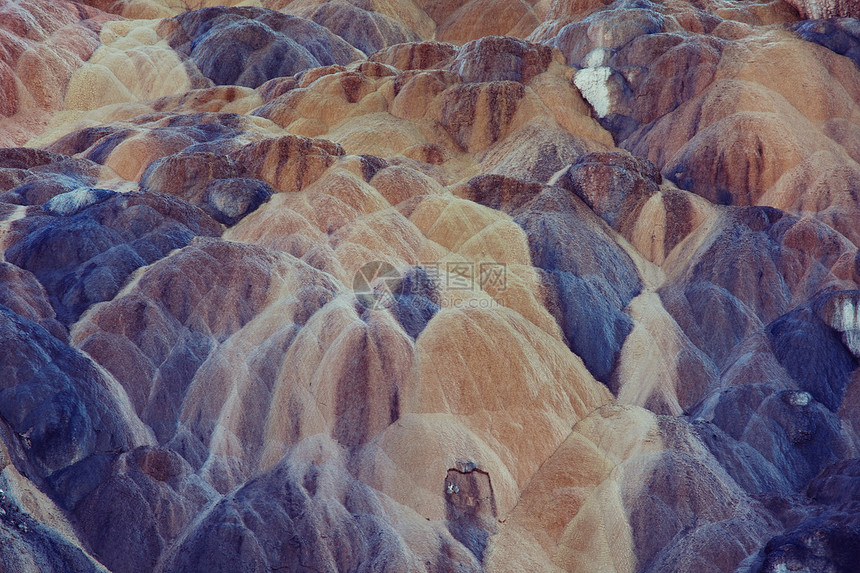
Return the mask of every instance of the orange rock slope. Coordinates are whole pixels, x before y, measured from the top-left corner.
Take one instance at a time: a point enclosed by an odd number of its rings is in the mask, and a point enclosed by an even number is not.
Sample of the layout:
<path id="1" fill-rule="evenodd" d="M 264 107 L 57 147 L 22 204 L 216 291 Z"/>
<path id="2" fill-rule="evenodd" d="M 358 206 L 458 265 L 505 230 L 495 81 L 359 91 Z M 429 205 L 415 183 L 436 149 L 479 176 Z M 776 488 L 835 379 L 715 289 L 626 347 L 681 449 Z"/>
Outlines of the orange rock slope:
<path id="1" fill-rule="evenodd" d="M 0 248 L 0 572 L 519 571 L 853 571 L 860 558 L 860 16 L 854 2 L 838 0 L 476 0 L 410 1 L 297 0 L 0 0 Z"/>

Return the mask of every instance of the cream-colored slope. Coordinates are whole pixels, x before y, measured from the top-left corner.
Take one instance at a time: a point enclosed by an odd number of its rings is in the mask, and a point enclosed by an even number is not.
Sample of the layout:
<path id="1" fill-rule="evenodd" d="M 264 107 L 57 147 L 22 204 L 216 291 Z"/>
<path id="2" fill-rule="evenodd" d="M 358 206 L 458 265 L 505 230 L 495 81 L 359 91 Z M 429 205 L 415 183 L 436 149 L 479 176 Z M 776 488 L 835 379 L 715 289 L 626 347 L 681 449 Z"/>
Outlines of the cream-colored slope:
<path id="1" fill-rule="evenodd" d="M 89 110 L 112 104 L 133 102 L 184 93 L 193 88 L 204 87 L 209 81 L 200 76 L 193 64 L 184 63 L 178 55 L 157 32 L 159 21 L 125 20 L 105 24 L 99 36 L 101 45 L 88 60 L 71 78 L 65 99 L 65 108 L 71 110 Z"/>
<path id="2" fill-rule="evenodd" d="M 682 422 L 630 406 L 606 406 L 580 422 L 562 446 L 547 461 L 529 485 L 516 508 L 502 526 L 489 551 L 488 567 L 507 572 L 541 559 L 549 559 L 561 570 L 618 572 L 674 570 L 730 570 L 777 527 L 776 523 L 756 514 L 756 506 L 716 462 L 693 431 Z M 531 552 L 518 552 L 520 536 L 530 540 Z"/>

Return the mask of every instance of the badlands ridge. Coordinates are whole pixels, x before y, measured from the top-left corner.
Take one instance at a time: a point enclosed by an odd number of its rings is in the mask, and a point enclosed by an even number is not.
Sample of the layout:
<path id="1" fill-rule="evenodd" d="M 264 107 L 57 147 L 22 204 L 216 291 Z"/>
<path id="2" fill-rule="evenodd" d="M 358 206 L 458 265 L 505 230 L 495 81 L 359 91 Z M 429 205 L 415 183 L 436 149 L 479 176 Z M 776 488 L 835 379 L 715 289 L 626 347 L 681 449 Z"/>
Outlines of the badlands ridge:
<path id="1" fill-rule="evenodd" d="M 851 0 L 181 0 L 0 0 L 0 493 L 0 571 L 12 573 L 363 572 L 708 572 L 856 572 L 860 551 L 860 7 Z"/>

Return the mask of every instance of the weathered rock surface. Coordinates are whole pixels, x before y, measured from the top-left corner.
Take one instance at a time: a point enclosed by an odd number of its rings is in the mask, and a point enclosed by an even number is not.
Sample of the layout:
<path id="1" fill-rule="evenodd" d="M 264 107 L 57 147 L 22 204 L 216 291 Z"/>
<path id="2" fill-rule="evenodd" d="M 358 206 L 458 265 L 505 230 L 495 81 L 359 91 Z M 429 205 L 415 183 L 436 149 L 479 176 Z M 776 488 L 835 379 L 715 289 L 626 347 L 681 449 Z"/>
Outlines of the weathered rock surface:
<path id="1" fill-rule="evenodd" d="M 152 573 L 215 571 L 852 571 L 860 555 L 860 187 L 860 17 L 853 2 L 789 0 L 244 0 L 0 1 L 0 254 L 0 571 Z"/>
<path id="2" fill-rule="evenodd" d="M 43 129 L 49 113 L 63 109 L 63 96 L 72 75 L 89 58 L 99 45 L 99 29 L 110 17 L 99 10 L 70 1 L 28 0 L 20 2 L 4 2 L 0 9 L 0 111 L 0 145 L 6 146 L 20 145 Z"/>
<path id="3" fill-rule="evenodd" d="M 849 0 L 788 0 L 788 3 L 796 7 L 803 17 L 813 19 L 840 17 L 851 17 L 855 18 L 860 17 L 860 8 L 854 3 Z"/>
<path id="4" fill-rule="evenodd" d="M 34 274 L 45 288 L 59 319 L 67 325 L 77 320 L 83 312 L 93 304 L 111 299 L 118 293 L 134 270 L 157 261 L 174 249 L 184 246 L 196 235 L 220 235 L 220 226 L 204 213 L 187 204 L 163 195 L 134 193 L 130 194 L 113 194 L 111 198 L 85 207 L 68 215 L 49 208 L 50 217 L 34 217 L 35 221 L 25 218 L 12 225 L 27 227 L 27 235 L 6 250 L 6 257 L 8 261 Z"/>
<path id="5" fill-rule="evenodd" d="M 252 8 L 230 8 L 212 7 L 185 13 L 176 17 L 172 25 L 167 24 L 166 40 L 173 49 L 190 57 L 203 75 L 218 85 L 235 85 L 257 87 L 269 79 L 293 74 L 307 69 L 330 64 L 346 64 L 359 56 L 351 47 L 327 29 L 301 18 L 268 10 Z"/>

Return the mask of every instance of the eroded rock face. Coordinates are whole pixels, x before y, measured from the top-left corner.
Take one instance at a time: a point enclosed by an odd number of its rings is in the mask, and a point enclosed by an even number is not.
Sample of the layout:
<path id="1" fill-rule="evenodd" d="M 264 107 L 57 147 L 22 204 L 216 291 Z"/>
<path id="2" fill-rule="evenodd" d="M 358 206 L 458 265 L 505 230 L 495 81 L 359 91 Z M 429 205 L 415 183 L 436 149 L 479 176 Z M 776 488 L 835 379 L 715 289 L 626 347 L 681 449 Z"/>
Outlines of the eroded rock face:
<path id="1" fill-rule="evenodd" d="M 101 27 L 110 17 L 99 10 L 73 2 L 52 2 L 44 0 L 28 0 L 24 2 L 5 3 L 0 9 L 2 28 L 0 34 L 0 97 L 0 145 L 7 146 L 19 145 L 43 129 L 47 113 L 63 109 L 63 94 L 72 75 L 91 55 L 99 44 L 98 34 Z"/>
<path id="2" fill-rule="evenodd" d="M 218 571 L 849 571 L 857 560 L 860 429 L 860 29 L 852 2 L 721 0 L 476 0 L 395 2 L 390 0 L 138 0 L 71 2 L 23 0 L 0 5 L 0 146 L 0 227 L 0 570 L 136 573 Z"/>
<path id="3" fill-rule="evenodd" d="M 661 175 L 652 164 L 630 155 L 605 153 L 595 153 L 582 156 L 566 173 L 560 183 L 574 192 L 597 214 L 616 230 L 620 230 L 631 225 L 623 219 L 630 216 L 632 222 L 639 218 L 641 205 L 659 190 L 658 186 L 662 181 Z"/>
<path id="4" fill-rule="evenodd" d="M 516 112 L 519 101 L 524 95 L 523 85 L 508 81 L 498 81 L 485 84 L 468 84 L 453 88 L 445 94 L 441 118 L 442 125 L 463 151 L 481 151 L 502 138 L 507 127 Z"/>
<path id="5" fill-rule="evenodd" d="M 813 19 L 838 17 L 853 18 L 857 18 L 860 13 L 856 4 L 847 0 L 789 0 L 789 4 L 797 8 L 803 17 Z"/>
<path id="6" fill-rule="evenodd" d="M 190 524 L 191 520 L 210 502 L 215 499 L 215 492 L 191 471 L 189 464 L 175 452 L 163 448 L 143 446 L 126 453 L 105 456 L 87 468 L 73 468 L 57 477 L 58 488 L 71 498 L 69 510 L 79 519 L 94 555 L 110 570 L 127 572 L 150 571 L 156 567 L 163 551 L 174 543 Z M 130 560 L 129 555 L 137 556 Z"/>
<path id="7" fill-rule="evenodd" d="M 398 44 L 376 52 L 369 57 L 373 61 L 377 61 L 391 65 L 400 70 L 423 69 L 435 69 L 448 61 L 455 54 L 456 49 L 453 45 L 439 42 L 412 43 Z"/>
<path id="8" fill-rule="evenodd" d="M 542 45 L 532 45 L 524 41 L 507 37 L 491 36 L 472 41 L 458 50 L 452 69 L 460 75 L 464 82 L 515 81 L 525 84 L 533 77 L 546 71 L 553 59 L 554 53 L 550 48 Z"/>
<path id="9" fill-rule="evenodd" d="M 571 349 L 580 356 L 597 379 L 607 382 L 623 342 L 632 327 L 632 321 L 621 311 L 641 289 L 641 282 L 632 260 L 614 241 L 583 202 L 569 192 L 558 187 L 548 188 L 486 175 L 472 180 L 470 198 L 477 202 L 507 211 L 528 235 L 532 263 L 539 272 L 546 298 L 545 304 L 560 326 Z M 600 313 L 593 313 L 594 308 L 602 308 Z"/>
<path id="10" fill-rule="evenodd" d="M 416 32 L 394 18 L 384 13 L 363 9 L 357 5 L 345 2 L 319 2 L 300 7 L 296 6 L 291 8 L 292 12 L 315 22 L 325 27 L 368 56 L 391 45 L 420 40 L 420 36 Z"/>
<path id="11" fill-rule="evenodd" d="M 16 442 L 12 445 L 23 458 L 12 459 L 39 482 L 76 463 L 89 458 L 103 450 L 126 449 L 145 439 L 142 429 L 128 414 L 125 395 L 116 389 L 98 366 L 82 354 L 56 338 L 38 325 L 16 314 L 6 307 L 2 307 L 2 328 L 8 351 L 4 366 L 4 378 L 2 416 Z"/>
<path id="12" fill-rule="evenodd" d="M 192 571 L 202 566 L 212 571 L 227 571 L 242 568 L 261 571 L 279 567 L 295 570 L 305 568 L 343 570 L 366 566 L 379 571 L 400 571 L 414 567 L 447 570 L 480 571 L 480 566 L 475 557 L 455 541 L 447 531 L 415 514 L 407 508 L 401 508 L 403 522 L 416 530 L 404 536 L 392 527 L 386 513 L 397 509 L 397 504 L 345 473 L 336 448 L 322 440 L 315 439 L 283 460 L 279 465 L 223 500 L 209 511 L 201 522 L 164 565 L 163 571 Z M 429 547 L 411 547 L 409 541 L 419 536 L 434 540 Z M 318 524 L 321 519 L 329 523 L 325 531 L 320 531 Z M 245 518 L 251 511 L 258 517 L 252 521 Z"/>
<path id="13" fill-rule="evenodd" d="M 327 29 L 301 18 L 268 10 L 253 8 L 232 8 L 212 7 L 182 14 L 175 18 L 175 25 L 166 38 L 171 47 L 191 58 L 204 76 L 210 79 L 217 85 L 237 85 L 257 87 L 269 79 L 292 74 L 323 65 L 347 63 L 356 59 L 357 53 L 347 44 Z"/>
<path id="14" fill-rule="evenodd" d="M 269 199 L 274 191 L 262 180 L 245 178 L 245 169 L 227 156 L 220 156 L 211 152 L 180 152 L 150 163 L 140 180 L 141 188 L 177 196 L 199 207 L 219 222 L 228 225 L 233 225 Z"/>
<path id="15" fill-rule="evenodd" d="M 202 212 L 185 203 L 164 195 L 135 193 L 130 195 L 112 194 L 111 198 L 86 206 L 70 215 L 53 210 L 49 204 L 64 196 L 59 194 L 47 204 L 50 217 L 36 217 L 41 223 L 25 219 L 12 225 L 28 225 L 26 236 L 6 250 L 6 256 L 9 261 L 34 274 L 44 286 L 60 320 L 66 324 L 76 321 L 85 310 L 95 303 L 113 299 L 135 269 L 153 263 L 175 249 L 184 246 L 196 235 L 219 235 L 221 230 L 216 222 Z"/>
<path id="16" fill-rule="evenodd" d="M 79 188 L 95 184 L 98 179 L 99 169 L 93 162 L 40 150 L 20 148 L 5 148 L 0 153 L 0 178 L 3 191 L 0 198 L 3 202 L 19 205 L 42 205 L 58 194 L 74 191 Z"/>
<path id="17" fill-rule="evenodd" d="M 801 21 L 794 25 L 793 29 L 798 36 L 805 40 L 817 43 L 856 62 L 860 62 L 860 28 L 856 16 L 851 18 L 830 18 L 823 20 Z"/>

